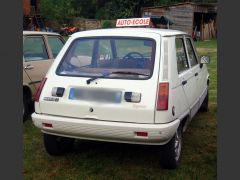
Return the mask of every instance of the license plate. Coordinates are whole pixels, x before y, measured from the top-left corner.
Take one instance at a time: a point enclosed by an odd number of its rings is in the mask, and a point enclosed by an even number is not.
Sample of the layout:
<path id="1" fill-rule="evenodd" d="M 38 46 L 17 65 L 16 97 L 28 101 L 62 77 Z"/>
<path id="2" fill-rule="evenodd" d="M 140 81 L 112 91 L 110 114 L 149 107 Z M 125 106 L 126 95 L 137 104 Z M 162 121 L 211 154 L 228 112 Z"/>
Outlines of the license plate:
<path id="1" fill-rule="evenodd" d="M 70 100 L 74 100 L 91 101 L 97 102 L 112 103 L 120 103 L 122 99 L 122 92 L 117 90 L 98 89 L 93 89 L 77 88 L 72 88 L 70 89 L 69 98 Z"/>

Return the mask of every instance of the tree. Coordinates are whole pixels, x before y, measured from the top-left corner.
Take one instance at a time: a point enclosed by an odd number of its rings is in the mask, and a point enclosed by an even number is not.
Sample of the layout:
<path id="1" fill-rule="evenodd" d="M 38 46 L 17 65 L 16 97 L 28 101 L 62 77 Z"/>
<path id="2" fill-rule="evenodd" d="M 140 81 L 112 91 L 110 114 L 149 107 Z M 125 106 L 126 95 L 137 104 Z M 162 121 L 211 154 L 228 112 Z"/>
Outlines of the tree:
<path id="1" fill-rule="evenodd" d="M 56 20 L 61 21 L 61 23 L 65 22 L 73 17 L 73 16 L 94 19 L 107 19 L 111 20 L 120 18 L 141 17 L 141 8 L 145 7 L 154 6 L 166 5 L 183 2 L 189 0 L 40 0 L 41 11 L 42 15 L 48 20 Z M 190 0 L 190 2 L 217 2 L 217 0 Z"/>
<path id="2" fill-rule="evenodd" d="M 113 26 L 111 21 L 109 20 L 104 20 L 102 24 L 102 28 L 112 28 Z"/>
<path id="3" fill-rule="evenodd" d="M 68 20 L 72 18 L 75 14 L 75 13 L 73 5 L 73 0 L 41 0 L 40 3 L 41 13 L 43 17 L 47 20 L 56 20 L 60 23 L 63 24 L 68 22 Z"/>

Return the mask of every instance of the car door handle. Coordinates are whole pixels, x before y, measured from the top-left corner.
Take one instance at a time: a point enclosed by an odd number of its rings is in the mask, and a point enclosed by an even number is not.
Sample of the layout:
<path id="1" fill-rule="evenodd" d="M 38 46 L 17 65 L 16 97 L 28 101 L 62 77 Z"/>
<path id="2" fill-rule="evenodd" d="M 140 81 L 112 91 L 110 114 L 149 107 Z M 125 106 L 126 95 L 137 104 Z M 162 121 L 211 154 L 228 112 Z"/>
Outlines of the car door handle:
<path id="1" fill-rule="evenodd" d="M 30 65 L 26 65 L 24 68 L 25 70 L 29 70 L 34 69 L 34 66 L 33 66 L 29 64 Z"/>
<path id="2" fill-rule="evenodd" d="M 198 76 L 198 73 L 195 73 L 195 76 Z"/>
<path id="3" fill-rule="evenodd" d="M 187 84 L 187 80 L 183 80 L 185 81 L 182 81 L 182 85 L 183 85 Z"/>

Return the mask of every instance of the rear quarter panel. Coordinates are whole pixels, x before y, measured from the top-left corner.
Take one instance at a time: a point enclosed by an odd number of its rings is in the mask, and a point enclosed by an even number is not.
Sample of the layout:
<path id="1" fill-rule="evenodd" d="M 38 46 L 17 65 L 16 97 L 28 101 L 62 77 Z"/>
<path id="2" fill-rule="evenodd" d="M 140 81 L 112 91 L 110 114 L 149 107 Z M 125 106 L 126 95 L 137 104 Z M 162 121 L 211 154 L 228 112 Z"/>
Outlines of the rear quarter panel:
<path id="1" fill-rule="evenodd" d="M 177 70 L 175 42 L 175 36 L 170 36 L 172 37 L 164 37 L 162 38 L 161 53 L 161 57 L 162 61 L 160 62 L 160 66 L 159 83 L 162 82 L 169 82 L 169 95 L 168 110 L 158 111 L 155 112 L 155 123 L 167 123 L 179 118 L 187 111 L 188 111 L 188 106 L 186 98 L 184 93 L 183 88 L 179 79 Z M 157 104 L 157 100 L 156 98 L 156 102 Z"/>

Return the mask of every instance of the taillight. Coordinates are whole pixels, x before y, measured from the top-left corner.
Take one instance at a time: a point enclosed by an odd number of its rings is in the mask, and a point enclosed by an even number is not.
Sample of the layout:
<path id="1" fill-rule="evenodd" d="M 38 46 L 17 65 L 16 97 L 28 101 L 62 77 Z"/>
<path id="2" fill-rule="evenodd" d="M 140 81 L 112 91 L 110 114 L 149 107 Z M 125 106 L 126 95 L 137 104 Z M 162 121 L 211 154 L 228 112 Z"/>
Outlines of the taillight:
<path id="1" fill-rule="evenodd" d="M 146 132 L 135 132 L 136 136 L 138 136 L 147 137 L 148 135 L 148 133 Z"/>
<path id="2" fill-rule="evenodd" d="M 39 102 L 39 100 L 42 90 L 47 79 L 46 77 L 44 78 L 43 78 L 36 92 L 34 97 L 34 101 Z"/>
<path id="3" fill-rule="evenodd" d="M 42 123 L 42 126 L 45 127 L 49 128 L 53 128 L 53 125 L 50 123 Z"/>
<path id="4" fill-rule="evenodd" d="M 158 96 L 157 105 L 157 110 L 168 110 L 168 106 L 169 92 L 169 83 L 167 82 L 163 82 L 165 83 L 160 83 L 159 86 Z"/>

